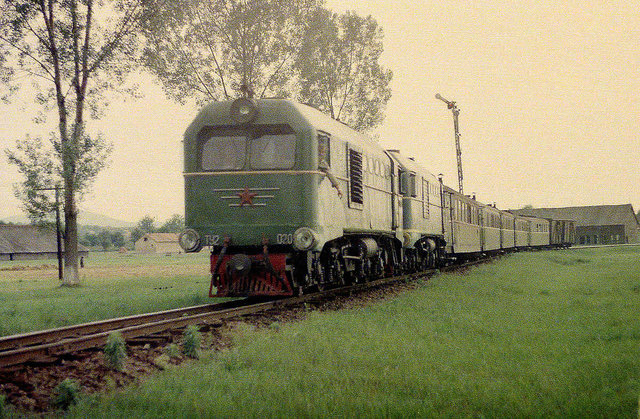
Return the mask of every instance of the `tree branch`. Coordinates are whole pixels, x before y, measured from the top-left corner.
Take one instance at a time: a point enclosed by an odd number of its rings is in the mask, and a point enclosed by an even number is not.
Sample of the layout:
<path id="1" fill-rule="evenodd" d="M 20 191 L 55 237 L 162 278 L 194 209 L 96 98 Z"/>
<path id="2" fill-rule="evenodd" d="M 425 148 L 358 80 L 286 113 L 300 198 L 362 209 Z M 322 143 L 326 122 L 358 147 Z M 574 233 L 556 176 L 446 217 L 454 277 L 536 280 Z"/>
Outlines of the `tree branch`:
<path id="1" fill-rule="evenodd" d="M 31 53 L 25 49 L 14 43 L 8 39 L 0 35 L 0 41 L 2 41 L 11 47 L 33 60 L 37 64 L 51 77 L 47 80 L 54 82 L 55 78 L 54 74 L 52 74 L 50 69 L 40 60 Z M 40 77 L 47 78 L 41 75 L 40 74 Z M 31 74 L 37 75 L 37 73 L 33 73 Z M 28 72 L 29 70 L 24 69 Z"/>
<path id="2" fill-rule="evenodd" d="M 207 31 L 202 31 L 207 34 L 203 39 L 210 52 L 214 62 L 223 90 L 226 100 L 229 96 L 226 86 L 226 84 L 222 70 L 218 62 L 216 54 L 210 41 L 210 37 Z M 197 7 L 196 8 L 196 13 L 199 20 L 200 19 L 201 27 L 204 23 Z"/>
<path id="3" fill-rule="evenodd" d="M 134 12 L 138 9 L 139 3 L 128 9 L 119 29 L 115 32 L 113 37 L 107 44 L 103 46 L 98 54 L 96 59 L 86 72 L 87 75 L 96 70 L 102 63 L 119 45 L 122 39 L 133 30 L 134 24 L 138 21 L 137 17 L 134 18 Z"/>
<path id="4" fill-rule="evenodd" d="M 79 43 L 78 38 L 77 5 L 77 1 L 71 1 L 71 8 L 72 30 L 73 46 L 74 72 L 74 74 L 72 81 L 76 94 L 77 98 L 80 94 L 80 83 L 79 85 L 80 68 Z"/>
<path id="5" fill-rule="evenodd" d="M 89 39 L 90 41 L 92 19 L 93 7 L 93 0 L 89 0 L 87 6 L 87 12 L 85 32 L 85 36 L 83 49 L 82 64 L 82 83 L 81 88 L 83 96 L 85 95 L 89 76 L 88 65 Z"/>
<path id="6" fill-rule="evenodd" d="M 263 98 L 266 91 L 270 84 L 274 78 L 280 71 L 289 58 L 292 54 L 292 52 L 291 52 L 285 55 L 285 57 L 280 64 L 276 69 L 271 75 L 265 84 L 265 85 L 261 93 L 260 97 Z"/>

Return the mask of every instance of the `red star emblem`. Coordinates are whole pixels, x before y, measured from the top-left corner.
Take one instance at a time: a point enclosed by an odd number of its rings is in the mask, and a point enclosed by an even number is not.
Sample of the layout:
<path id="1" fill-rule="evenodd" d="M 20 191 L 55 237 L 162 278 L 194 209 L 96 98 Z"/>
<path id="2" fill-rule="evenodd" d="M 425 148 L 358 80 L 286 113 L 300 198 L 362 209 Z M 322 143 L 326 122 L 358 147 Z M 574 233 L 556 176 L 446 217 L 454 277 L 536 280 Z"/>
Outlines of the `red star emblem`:
<path id="1" fill-rule="evenodd" d="M 254 205 L 252 201 L 253 199 L 257 194 L 255 193 L 249 192 L 248 188 L 246 187 L 245 187 L 243 192 L 237 194 L 240 198 L 240 202 L 239 206 L 241 207 L 245 204 L 247 204 L 253 207 Z"/>

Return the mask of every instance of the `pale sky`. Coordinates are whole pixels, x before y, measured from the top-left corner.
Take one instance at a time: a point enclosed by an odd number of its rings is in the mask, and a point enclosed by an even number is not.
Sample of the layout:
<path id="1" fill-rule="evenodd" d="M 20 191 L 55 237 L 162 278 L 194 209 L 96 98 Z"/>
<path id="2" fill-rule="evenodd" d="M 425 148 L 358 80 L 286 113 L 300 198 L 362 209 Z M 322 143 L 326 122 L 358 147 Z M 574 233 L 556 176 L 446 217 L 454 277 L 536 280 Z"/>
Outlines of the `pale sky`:
<path id="1" fill-rule="evenodd" d="M 465 194 L 475 192 L 479 200 L 506 209 L 530 204 L 541 207 L 632 203 L 636 212 L 640 207 L 640 10 L 637 1 L 441 1 L 327 1 L 328 6 L 339 13 L 347 9 L 375 17 L 385 31 L 383 63 L 394 72 L 393 96 L 387 107 L 386 120 L 377 132 L 384 148 L 398 148 L 408 156 L 413 156 L 434 174 L 443 173 L 446 184 L 457 189 L 457 179 L 452 116 L 445 104 L 433 98 L 436 92 L 457 103 L 461 110 L 460 121 Z M 106 117 L 94 124 L 114 145 L 110 166 L 101 173 L 92 191 L 79 207 L 131 222 L 149 213 L 160 221 L 183 211 L 182 147 L 180 138 L 197 109 L 168 101 L 151 76 L 141 76 L 144 98 L 134 101 L 114 101 Z M 44 129 L 31 123 L 36 107 L 25 93 L 10 105 L 0 104 L 0 149 L 14 146 L 15 139 Z M 10 185 L 20 180 L 14 168 L 0 155 L 0 219 L 17 213 L 19 206 Z"/>

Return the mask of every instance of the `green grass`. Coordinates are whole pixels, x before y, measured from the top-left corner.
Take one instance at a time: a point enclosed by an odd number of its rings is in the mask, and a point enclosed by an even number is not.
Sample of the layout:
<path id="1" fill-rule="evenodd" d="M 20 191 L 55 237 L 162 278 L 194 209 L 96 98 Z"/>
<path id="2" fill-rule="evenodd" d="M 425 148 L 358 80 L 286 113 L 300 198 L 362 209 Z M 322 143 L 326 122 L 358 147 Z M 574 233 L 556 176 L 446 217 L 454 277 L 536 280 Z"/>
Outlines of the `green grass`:
<path id="1" fill-rule="evenodd" d="M 608 249 L 588 249 L 517 254 L 490 265 L 481 266 L 464 275 L 444 274 L 397 298 L 367 307 L 336 312 L 311 313 L 306 321 L 254 331 L 248 326 L 238 330 L 235 349 L 221 353 L 204 352 L 201 360 L 158 375 L 142 385 L 110 394 L 86 398 L 70 411 L 73 417 L 484 417 L 636 417 L 640 387 L 640 247 Z"/>
<path id="2" fill-rule="evenodd" d="M 140 255 L 132 253 L 124 254 L 108 252 L 104 253 L 93 253 L 85 261 L 85 267 L 80 269 L 81 277 L 81 286 L 77 288 L 60 287 L 55 260 L 12 262 L 0 262 L 0 336 L 134 314 L 200 304 L 212 301 L 209 296 L 208 252 L 167 256 L 163 255 Z"/>

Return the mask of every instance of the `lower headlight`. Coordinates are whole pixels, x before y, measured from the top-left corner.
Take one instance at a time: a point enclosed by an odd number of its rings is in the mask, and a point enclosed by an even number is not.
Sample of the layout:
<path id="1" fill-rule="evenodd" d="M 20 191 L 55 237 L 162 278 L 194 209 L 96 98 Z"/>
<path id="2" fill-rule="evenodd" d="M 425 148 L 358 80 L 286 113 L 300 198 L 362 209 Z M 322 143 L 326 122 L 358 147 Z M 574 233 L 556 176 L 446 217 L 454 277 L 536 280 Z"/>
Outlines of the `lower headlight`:
<path id="1" fill-rule="evenodd" d="M 199 234 L 194 230 L 188 229 L 180 234 L 179 239 L 179 243 L 182 248 L 187 252 L 195 252 L 199 250 L 201 242 Z"/>
<path id="2" fill-rule="evenodd" d="M 293 245 L 295 249 L 302 251 L 310 250 L 316 242 L 315 233 L 309 228 L 305 227 L 301 227 L 294 232 L 293 237 Z"/>

